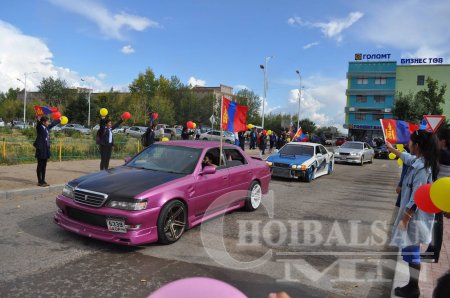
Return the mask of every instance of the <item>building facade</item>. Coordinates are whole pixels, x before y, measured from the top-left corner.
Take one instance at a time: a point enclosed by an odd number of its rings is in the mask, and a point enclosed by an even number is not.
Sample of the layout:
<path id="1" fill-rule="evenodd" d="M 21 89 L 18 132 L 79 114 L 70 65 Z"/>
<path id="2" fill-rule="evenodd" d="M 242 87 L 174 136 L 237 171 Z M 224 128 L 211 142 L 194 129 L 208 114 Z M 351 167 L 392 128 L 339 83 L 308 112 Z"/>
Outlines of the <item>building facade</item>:
<path id="1" fill-rule="evenodd" d="M 382 137 L 382 132 L 380 123 L 380 119 L 387 118 L 392 118 L 392 108 L 394 100 L 396 84 L 396 61 L 374 62 L 356 62 L 350 62 L 347 75 L 348 83 L 348 87 L 346 92 L 347 100 L 347 104 L 345 109 L 346 117 L 344 128 L 348 129 L 349 136 L 357 140 L 369 140 L 375 137 Z"/>

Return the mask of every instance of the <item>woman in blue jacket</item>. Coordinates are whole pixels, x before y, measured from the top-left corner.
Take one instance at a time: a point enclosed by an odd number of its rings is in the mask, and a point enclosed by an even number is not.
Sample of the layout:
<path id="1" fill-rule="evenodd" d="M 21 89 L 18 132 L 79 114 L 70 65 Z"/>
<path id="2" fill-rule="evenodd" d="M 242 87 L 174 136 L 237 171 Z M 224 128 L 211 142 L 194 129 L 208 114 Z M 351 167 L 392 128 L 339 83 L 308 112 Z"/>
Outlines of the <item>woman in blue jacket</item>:
<path id="1" fill-rule="evenodd" d="M 436 180 L 439 170 L 439 165 L 438 161 L 439 153 L 437 139 L 434 135 L 423 130 L 418 130 L 411 134 L 410 140 L 408 145 L 410 153 L 397 151 L 389 142 L 385 142 L 389 151 L 394 153 L 398 157 L 409 167 L 404 177 L 401 192 L 400 208 L 393 229 L 391 244 L 400 248 L 402 253 L 403 260 L 408 263 L 410 276 L 409 283 L 403 287 L 397 287 L 394 294 L 401 297 L 420 297 L 420 292 L 418 284 L 421 265 L 420 252 L 420 244 L 427 244 L 431 242 L 431 235 L 434 218 L 434 214 L 425 212 L 417 208 L 414 199 L 414 195 L 417 189 L 424 184 L 431 183 Z"/>

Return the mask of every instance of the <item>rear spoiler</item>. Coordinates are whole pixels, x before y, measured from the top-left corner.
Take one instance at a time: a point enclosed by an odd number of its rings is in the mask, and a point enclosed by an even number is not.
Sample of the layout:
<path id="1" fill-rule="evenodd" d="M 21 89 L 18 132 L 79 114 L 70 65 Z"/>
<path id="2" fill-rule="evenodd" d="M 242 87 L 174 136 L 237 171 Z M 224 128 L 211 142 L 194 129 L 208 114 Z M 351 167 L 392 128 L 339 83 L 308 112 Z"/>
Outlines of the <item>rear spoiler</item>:
<path id="1" fill-rule="evenodd" d="M 251 158 L 257 160 L 262 161 L 264 160 L 260 157 L 251 156 Z"/>

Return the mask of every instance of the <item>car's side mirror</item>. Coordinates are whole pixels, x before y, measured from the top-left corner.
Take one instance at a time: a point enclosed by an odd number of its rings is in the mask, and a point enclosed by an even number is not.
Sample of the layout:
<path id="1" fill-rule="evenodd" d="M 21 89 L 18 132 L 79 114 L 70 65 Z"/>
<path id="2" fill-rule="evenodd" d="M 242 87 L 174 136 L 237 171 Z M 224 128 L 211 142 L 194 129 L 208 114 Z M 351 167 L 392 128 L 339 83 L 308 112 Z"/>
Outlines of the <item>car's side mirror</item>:
<path id="1" fill-rule="evenodd" d="M 316 155 L 317 157 L 321 157 L 322 155 L 322 153 L 317 153 Z"/>
<path id="2" fill-rule="evenodd" d="M 216 167 L 212 166 L 205 166 L 201 172 L 200 171 L 200 175 L 206 175 L 215 174 L 216 172 Z"/>

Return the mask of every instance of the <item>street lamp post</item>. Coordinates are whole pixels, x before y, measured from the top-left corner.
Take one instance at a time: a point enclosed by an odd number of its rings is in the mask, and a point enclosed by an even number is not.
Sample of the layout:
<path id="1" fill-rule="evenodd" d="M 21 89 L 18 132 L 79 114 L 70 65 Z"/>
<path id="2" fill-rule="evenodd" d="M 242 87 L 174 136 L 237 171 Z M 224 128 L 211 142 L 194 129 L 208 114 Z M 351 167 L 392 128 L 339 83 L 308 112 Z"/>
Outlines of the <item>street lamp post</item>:
<path id="1" fill-rule="evenodd" d="M 87 88 L 88 92 L 88 126 L 90 129 L 90 125 L 91 111 L 91 107 L 90 98 L 92 90 L 93 89 Z M 86 81 L 82 78 L 81 77 L 81 81 L 85 82 Z"/>
<path id="2" fill-rule="evenodd" d="M 264 74 L 264 95 L 262 111 L 262 123 L 261 125 L 263 130 L 264 128 L 264 123 L 265 109 L 265 105 L 267 98 L 267 64 L 270 59 L 274 57 L 272 56 L 270 56 L 265 58 L 265 63 L 264 65 L 260 65 L 260 68 L 263 70 Z"/>
<path id="3" fill-rule="evenodd" d="M 296 70 L 297 75 L 298 74 L 300 82 L 299 94 L 298 103 L 298 114 L 297 127 L 297 131 L 300 127 L 300 113 L 301 99 L 302 93 L 301 95 L 302 89 L 302 78 L 299 70 Z"/>
<path id="4" fill-rule="evenodd" d="M 34 74 L 39 72 L 31 72 L 27 73 L 24 73 L 24 81 L 18 78 L 16 79 L 24 84 L 24 109 L 23 120 L 25 126 L 26 124 L 26 108 L 27 90 L 27 76 L 30 74 Z"/>

